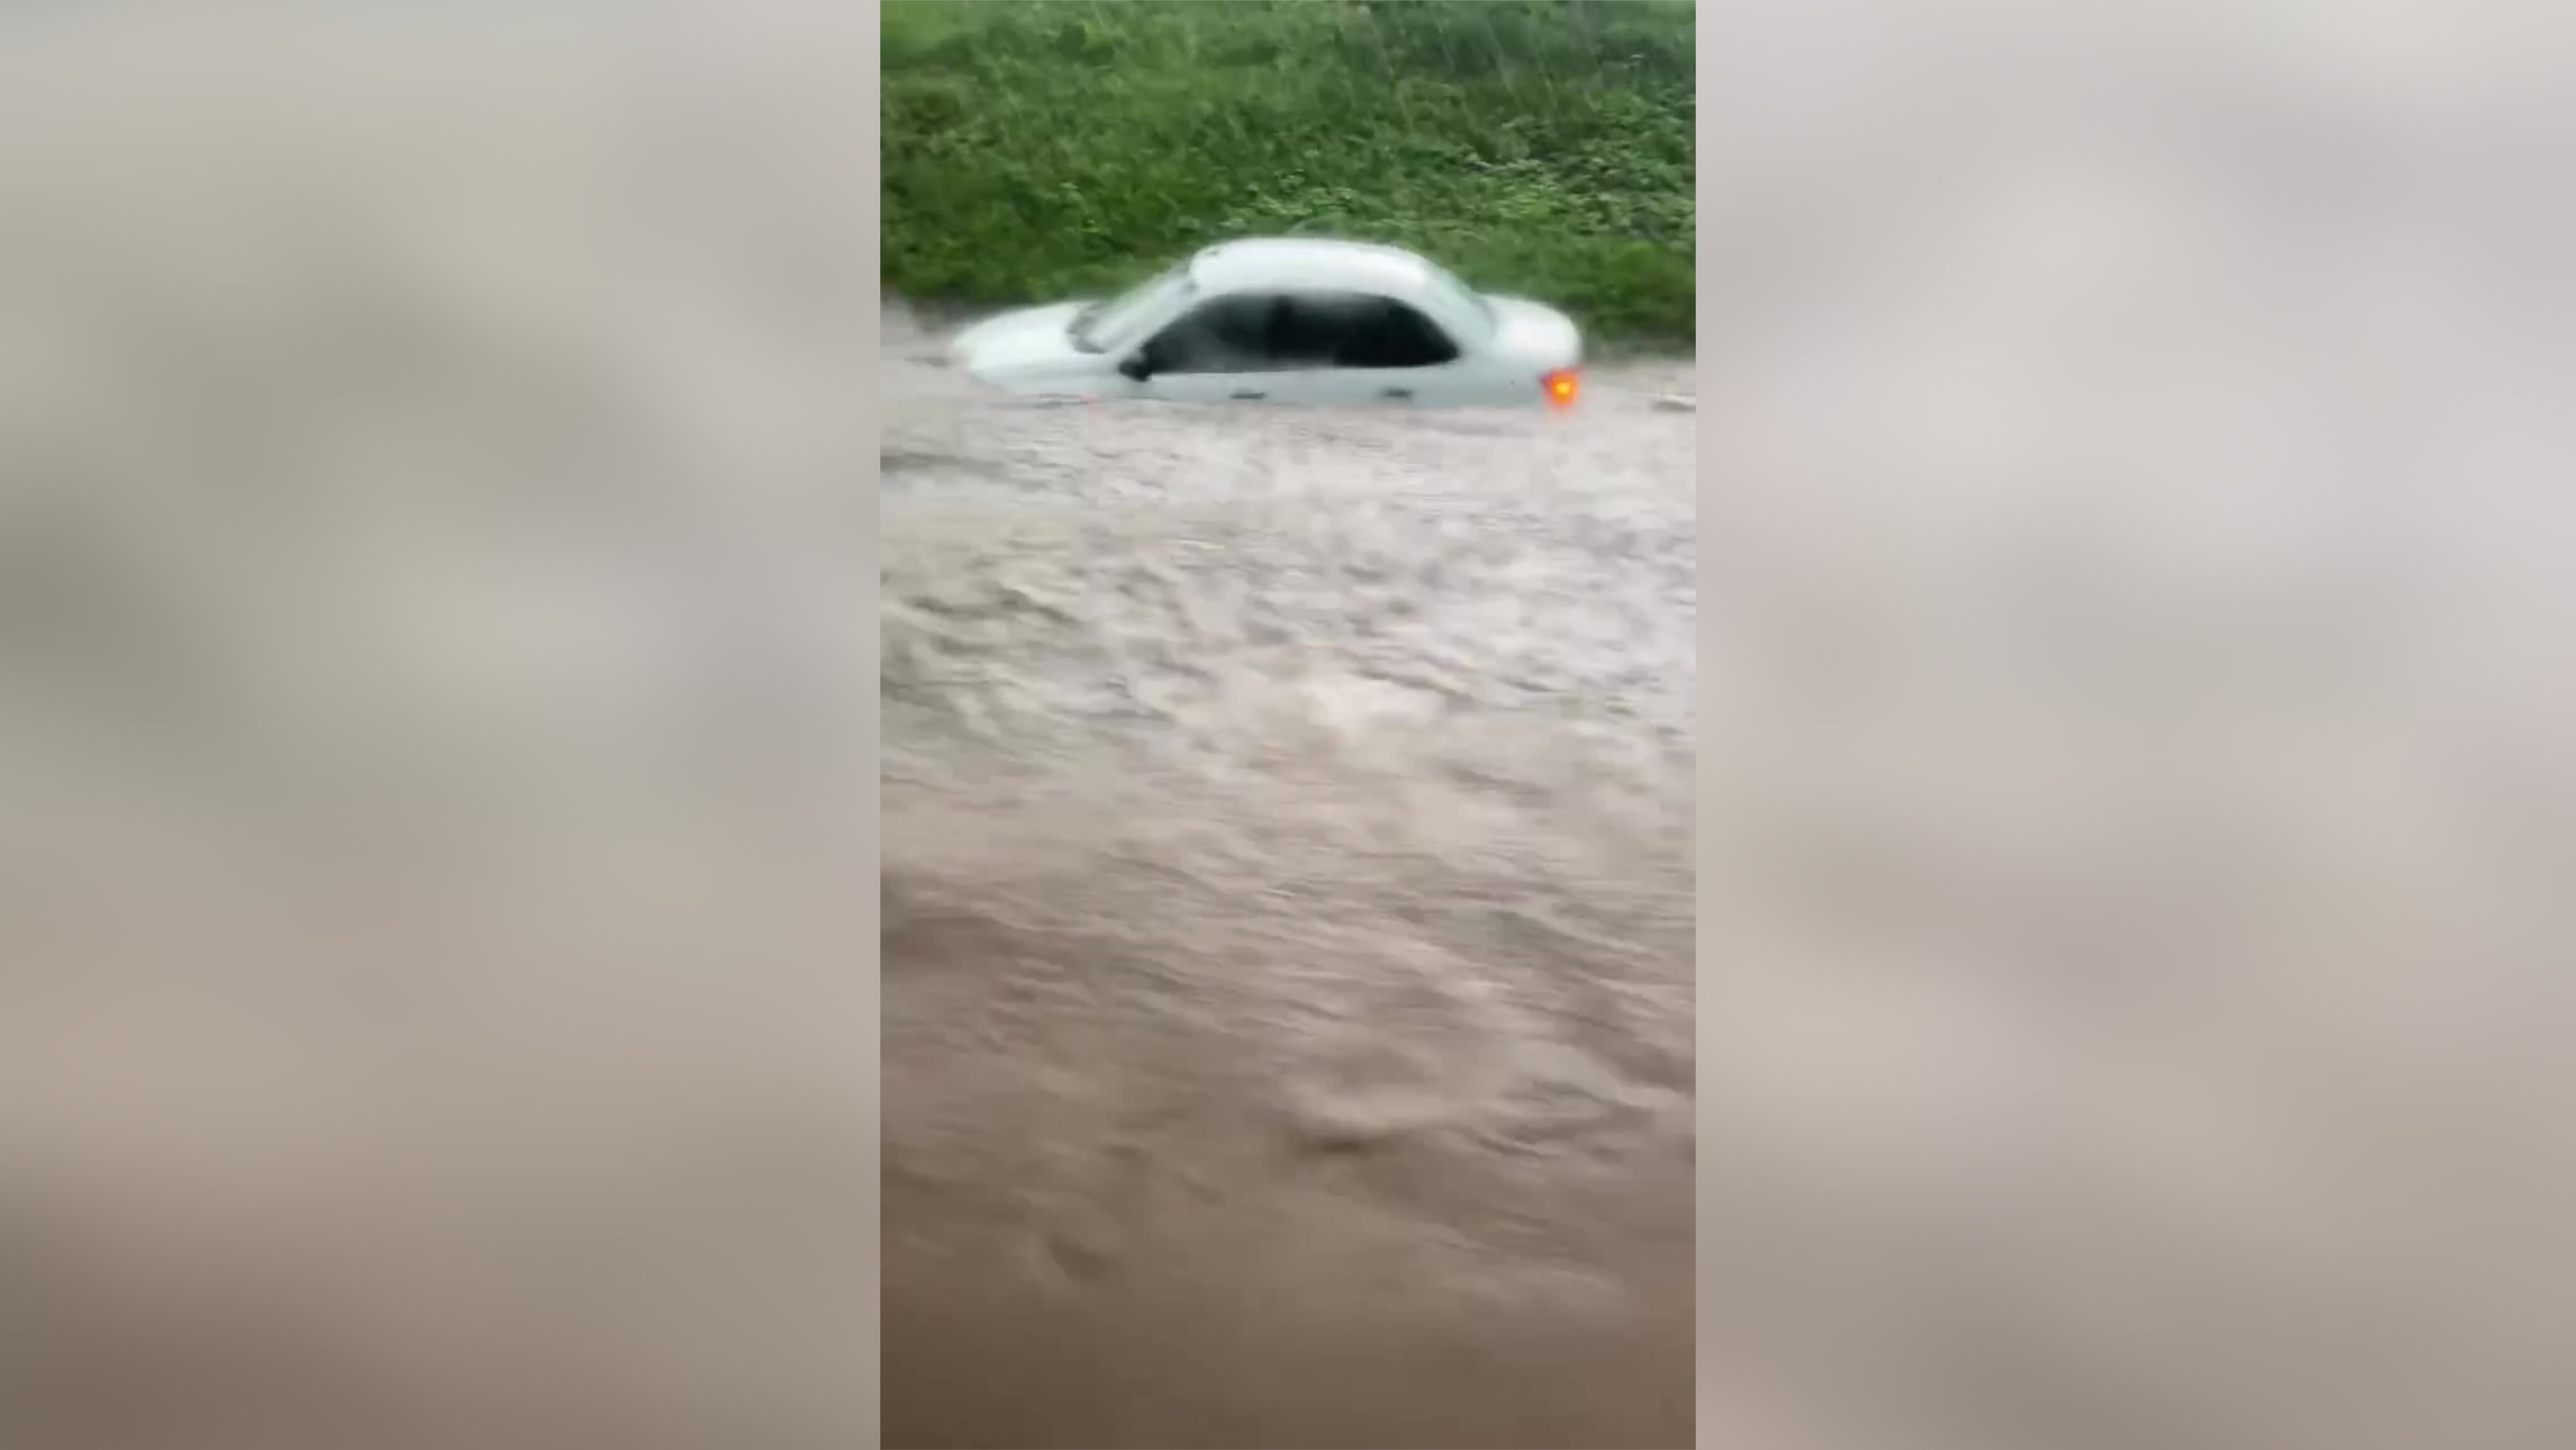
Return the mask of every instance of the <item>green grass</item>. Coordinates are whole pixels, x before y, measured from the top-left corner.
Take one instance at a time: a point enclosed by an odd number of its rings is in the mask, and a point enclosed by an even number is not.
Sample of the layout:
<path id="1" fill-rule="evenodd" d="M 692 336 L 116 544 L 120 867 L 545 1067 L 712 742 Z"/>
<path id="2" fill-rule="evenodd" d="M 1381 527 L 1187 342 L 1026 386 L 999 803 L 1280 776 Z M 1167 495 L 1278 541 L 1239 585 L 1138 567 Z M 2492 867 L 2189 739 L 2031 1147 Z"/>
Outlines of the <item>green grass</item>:
<path id="1" fill-rule="evenodd" d="M 992 305 L 1101 293 L 1229 236 L 1314 233 L 1390 242 L 1425 252 L 1480 288 L 1532 296 L 1561 307 L 1606 340 L 1687 342 L 1694 335 L 1693 6 L 1641 0 L 890 0 L 882 6 L 882 279 L 888 289 L 917 299 Z"/>

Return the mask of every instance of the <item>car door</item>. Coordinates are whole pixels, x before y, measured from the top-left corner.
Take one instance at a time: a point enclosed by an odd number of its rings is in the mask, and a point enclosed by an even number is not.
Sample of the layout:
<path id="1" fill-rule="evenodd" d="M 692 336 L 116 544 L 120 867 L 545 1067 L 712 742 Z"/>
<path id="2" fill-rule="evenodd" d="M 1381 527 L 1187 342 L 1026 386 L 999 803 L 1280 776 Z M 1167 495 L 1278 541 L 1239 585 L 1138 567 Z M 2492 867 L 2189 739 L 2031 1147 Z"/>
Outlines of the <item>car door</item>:
<path id="1" fill-rule="evenodd" d="M 1351 405 L 1440 406 L 1472 401 L 1472 380 L 1460 346 L 1439 323 L 1401 300 L 1373 293 L 1306 294 L 1292 299 L 1286 350 L 1308 359 L 1317 371 L 1308 384 L 1317 401 Z"/>
<path id="2" fill-rule="evenodd" d="M 1204 299 L 1144 342 L 1134 355 L 1146 365 L 1148 375 L 1134 384 L 1136 397 L 1172 402 L 1299 401 L 1299 374 L 1305 370 L 1278 356 L 1276 346 L 1283 299 L 1274 294 L 1232 293 Z"/>

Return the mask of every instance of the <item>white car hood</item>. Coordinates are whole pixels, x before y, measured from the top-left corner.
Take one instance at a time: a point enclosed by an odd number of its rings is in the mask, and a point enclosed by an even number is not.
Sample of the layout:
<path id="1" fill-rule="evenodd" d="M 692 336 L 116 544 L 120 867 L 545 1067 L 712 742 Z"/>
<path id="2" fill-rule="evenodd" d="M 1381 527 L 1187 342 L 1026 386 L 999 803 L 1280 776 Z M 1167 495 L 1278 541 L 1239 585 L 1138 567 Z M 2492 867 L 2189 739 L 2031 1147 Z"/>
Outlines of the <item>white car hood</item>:
<path id="1" fill-rule="evenodd" d="M 1070 338 L 1070 324 L 1088 303 L 1075 302 L 1009 312 L 986 320 L 965 330 L 953 342 L 951 352 L 958 364 L 977 377 L 1003 377 L 1035 372 L 1051 372 L 1092 362 L 1097 356 L 1077 348 Z"/>

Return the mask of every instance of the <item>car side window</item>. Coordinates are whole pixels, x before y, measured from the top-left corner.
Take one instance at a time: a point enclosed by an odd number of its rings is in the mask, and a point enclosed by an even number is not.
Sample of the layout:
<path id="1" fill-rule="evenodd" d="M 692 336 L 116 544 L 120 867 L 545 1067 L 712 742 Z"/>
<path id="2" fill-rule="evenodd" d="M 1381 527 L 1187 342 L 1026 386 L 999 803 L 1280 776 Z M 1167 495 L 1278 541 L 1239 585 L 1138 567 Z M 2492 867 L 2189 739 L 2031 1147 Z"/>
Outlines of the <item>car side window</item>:
<path id="1" fill-rule="evenodd" d="M 1371 299 L 1343 294 L 1311 293 L 1282 297 L 1272 346 L 1283 367 L 1298 369 L 1327 369 L 1345 366 L 1355 338 L 1365 333 L 1371 325 L 1366 314 Z"/>
<path id="2" fill-rule="evenodd" d="M 1457 360 L 1461 352 L 1452 339 L 1432 319 L 1403 303 L 1386 298 L 1376 312 L 1374 328 L 1362 334 L 1354 350 L 1354 359 L 1344 365 L 1365 368 L 1409 368 L 1435 366 Z"/>
<path id="3" fill-rule="evenodd" d="M 1143 347 L 1144 358 L 1156 374 L 1197 374 L 1272 371 L 1281 366 L 1275 354 L 1274 335 L 1279 298 L 1237 293 L 1209 299 L 1165 327 Z"/>
<path id="4" fill-rule="evenodd" d="M 1454 361 L 1460 352 L 1453 340 L 1435 323 L 1415 309 L 1394 299 L 1362 294 L 1306 294 L 1291 299 L 1279 351 L 1290 356 L 1290 365 L 1371 370 L 1427 367 Z"/>
<path id="5" fill-rule="evenodd" d="M 1212 374 L 1337 368 L 1371 370 L 1429 367 L 1456 360 L 1461 351 L 1445 331 L 1418 310 L 1387 297 L 1355 293 L 1237 294 L 1207 299 L 1159 333 L 1144 346 L 1144 357 L 1155 374 Z"/>

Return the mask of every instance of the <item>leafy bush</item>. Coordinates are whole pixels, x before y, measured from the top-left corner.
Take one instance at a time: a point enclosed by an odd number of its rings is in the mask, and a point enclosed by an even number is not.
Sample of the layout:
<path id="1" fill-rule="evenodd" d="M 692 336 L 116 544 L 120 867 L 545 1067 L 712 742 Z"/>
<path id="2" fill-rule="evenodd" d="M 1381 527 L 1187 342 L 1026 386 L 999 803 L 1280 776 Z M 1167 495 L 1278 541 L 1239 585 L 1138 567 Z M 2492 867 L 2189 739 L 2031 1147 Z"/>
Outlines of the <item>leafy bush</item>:
<path id="1" fill-rule="evenodd" d="M 919 298 L 1000 304 L 1103 292 L 1211 242 L 1241 235 L 1315 233 L 1391 242 L 1430 254 L 1478 287 L 1546 299 L 1608 338 L 1690 340 L 1695 299 L 1693 7 L 1654 0 L 1226 0 L 889 0 L 882 8 L 882 277 L 887 288 Z"/>

